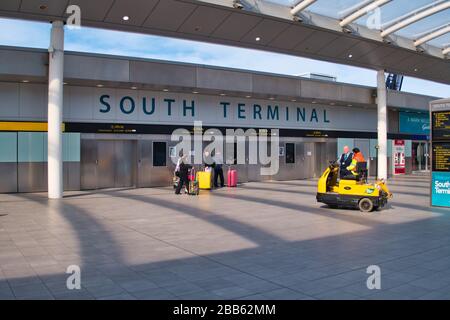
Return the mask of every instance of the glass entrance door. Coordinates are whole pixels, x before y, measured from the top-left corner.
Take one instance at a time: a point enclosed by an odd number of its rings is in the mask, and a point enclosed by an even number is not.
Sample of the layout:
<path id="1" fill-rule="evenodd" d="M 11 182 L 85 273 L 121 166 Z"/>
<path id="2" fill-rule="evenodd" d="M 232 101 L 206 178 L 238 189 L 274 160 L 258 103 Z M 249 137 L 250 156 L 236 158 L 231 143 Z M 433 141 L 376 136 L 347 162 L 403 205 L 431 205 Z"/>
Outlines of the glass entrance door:
<path id="1" fill-rule="evenodd" d="M 415 141 L 413 142 L 412 143 L 412 170 L 415 171 L 428 171 L 430 167 L 430 162 L 429 149 L 430 147 L 429 142 L 423 141 Z"/>

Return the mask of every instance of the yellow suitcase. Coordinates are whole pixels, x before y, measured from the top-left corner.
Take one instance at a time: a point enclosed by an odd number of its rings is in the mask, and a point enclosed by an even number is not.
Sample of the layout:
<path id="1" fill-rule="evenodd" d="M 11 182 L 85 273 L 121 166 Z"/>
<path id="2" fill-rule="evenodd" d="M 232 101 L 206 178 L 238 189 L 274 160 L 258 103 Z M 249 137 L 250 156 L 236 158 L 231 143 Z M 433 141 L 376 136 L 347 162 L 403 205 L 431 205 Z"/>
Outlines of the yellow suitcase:
<path id="1" fill-rule="evenodd" d="M 201 171 L 197 172 L 197 178 L 199 185 L 199 189 L 211 189 L 211 172 L 208 172 Z"/>

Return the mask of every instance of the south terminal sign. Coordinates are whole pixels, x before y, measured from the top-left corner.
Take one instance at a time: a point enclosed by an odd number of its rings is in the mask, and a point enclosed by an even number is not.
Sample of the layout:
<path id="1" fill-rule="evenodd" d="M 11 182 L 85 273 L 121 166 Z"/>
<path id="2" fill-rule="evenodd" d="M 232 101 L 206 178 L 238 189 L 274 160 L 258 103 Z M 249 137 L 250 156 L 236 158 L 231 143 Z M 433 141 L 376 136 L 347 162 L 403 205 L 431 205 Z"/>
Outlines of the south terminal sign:
<path id="1" fill-rule="evenodd" d="M 440 100 L 435 101 L 430 104 L 431 121 L 432 161 L 431 197 L 431 205 L 434 206 L 450 207 L 450 99 Z"/>

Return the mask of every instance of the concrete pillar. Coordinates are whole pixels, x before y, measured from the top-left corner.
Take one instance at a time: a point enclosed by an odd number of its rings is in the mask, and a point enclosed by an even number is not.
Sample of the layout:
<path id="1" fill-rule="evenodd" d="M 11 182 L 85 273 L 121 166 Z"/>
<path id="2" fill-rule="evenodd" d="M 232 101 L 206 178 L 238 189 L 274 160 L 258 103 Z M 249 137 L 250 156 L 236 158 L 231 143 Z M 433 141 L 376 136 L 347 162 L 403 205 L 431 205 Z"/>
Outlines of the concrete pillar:
<path id="1" fill-rule="evenodd" d="M 379 145 L 377 162 L 378 168 L 378 179 L 387 179 L 387 91 L 385 81 L 385 74 L 384 70 L 379 70 L 377 73 L 377 119 L 378 123 L 377 127 L 378 139 L 378 147 Z"/>
<path id="2" fill-rule="evenodd" d="M 51 36 L 49 51 L 49 75 L 48 98 L 48 195 L 49 199 L 61 199 L 63 196 L 63 170 L 62 147 L 62 132 L 63 110 L 63 84 L 64 62 L 64 23 L 61 21 L 56 21 L 52 23 Z"/>

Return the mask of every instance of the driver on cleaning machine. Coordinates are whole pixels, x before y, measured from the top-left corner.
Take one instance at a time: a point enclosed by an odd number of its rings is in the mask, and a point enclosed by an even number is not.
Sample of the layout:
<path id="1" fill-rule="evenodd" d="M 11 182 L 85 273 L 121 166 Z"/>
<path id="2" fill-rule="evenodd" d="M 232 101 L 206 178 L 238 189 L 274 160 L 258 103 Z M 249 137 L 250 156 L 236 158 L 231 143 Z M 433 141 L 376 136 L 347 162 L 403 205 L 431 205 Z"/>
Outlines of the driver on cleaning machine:
<path id="1" fill-rule="evenodd" d="M 357 165 L 359 163 L 366 162 L 364 157 L 362 153 L 359 148 L 355 148 L 351 151 L 353 151 L 353 158 L 351 163 L 346 169 L 351 172 L 351 174 L 343 178 L 346 179 L 352 180 L 356 178 L 358 176 Z"/>

